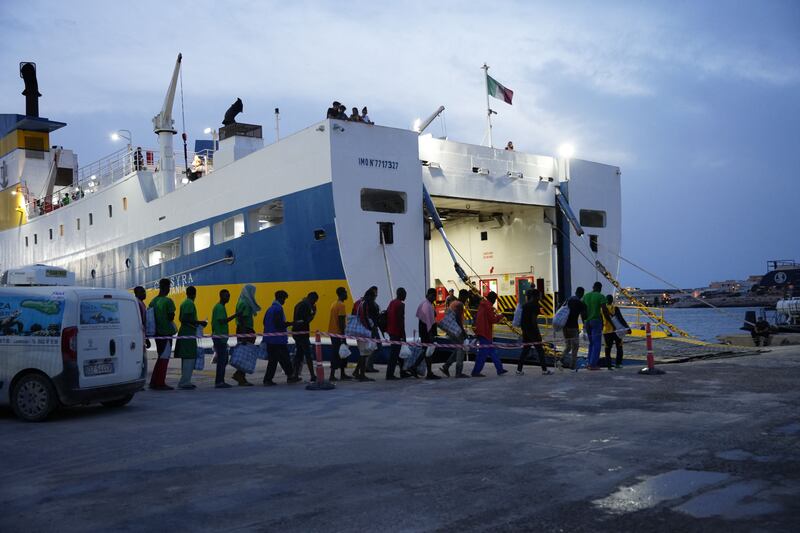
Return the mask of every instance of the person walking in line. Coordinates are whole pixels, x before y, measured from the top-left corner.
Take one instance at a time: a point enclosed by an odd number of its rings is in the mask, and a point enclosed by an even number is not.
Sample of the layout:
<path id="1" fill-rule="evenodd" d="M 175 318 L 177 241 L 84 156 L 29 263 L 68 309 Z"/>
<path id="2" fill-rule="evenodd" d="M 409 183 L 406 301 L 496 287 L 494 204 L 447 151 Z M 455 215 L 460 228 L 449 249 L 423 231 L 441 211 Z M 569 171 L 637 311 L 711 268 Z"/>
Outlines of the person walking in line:
<path id="1" fill-rule="evenodd" d="M 263 380 L 265 386 L 275 386 L 273 379 L 279 363 L 287 378 L 287 383 L 295 383 L 301 381 L 300 377 L 295 376 L 289 356 L 287 327 L 292 324 L 287 322 L 283 307 L 289 295 L 281 289 L 275 292 L 275 300 L 266 312 L 263 319 L 264 335 L 261 342 L 266 344 L 268 359 L 267 368 Z M 281 333 L 281 335 L 267 335 L 271 333 Z"/>
<path id="2" fill-rule="evenodd" d="M 580 343 L 578 320 L 582 319 L 585 324 L 586 318 L 586 306 L 582 301 L 585 291 L 584 287 L 577 287 L 574 295 L 568 299 L 567 304 L 569 311 L 568 317 L 563 329 L 565 341 L 565 347 L 562 358 L 566 367 L 569 368 L 577 369 L 577 360 Z"/>
<path id="3" fill-rule="evenodd" d="M 141 286 L 136 286 L 133 290 L 139 309 L 142 323 L 142 327 L 146 330 L 146 318 L 147 308 L 144 302 L 146 298 L 146 290 Z M 148 350 L 151 346 L 150 339 L 145 338 L 144 348 Z"/>
<path id="4" fill-rule="evenodd" d="M 396 290 L 396 298 L 390 302 L 387 311 L 387 332 L 391 341 L 398 343 L 390 345 L 390 355 L 386 371 L 386 380 L 395 380 L 399 378 L 395 374 L 395 369 L 400 361 L 399 357 L 402 346 L 399 342 L 406 342 L 405 319 L 405 300 L 407 296 L 407 291 L 401 287 Z M 402 363 L 401 365 L 401 377 L 403 376 Z"/>
<path id="5" fill-rule="evenodd" d="M 230 292 L 226 289 L 222 289 L 219 293 L 220 301 L 213 307 L 211 316 L 212 336 L 212 341 L 216 358 L 215 388 L 230 388 L 231 386 L 225 382 L 225 371 L 228 361 L 228 346 L 229 322 L 237 318 L 236 313 L 228 317 L 225 305 L 230 301 Z"/>
<path id="6" fill-rule="evenodd" d="M 522 307 L 521 325 L 523 342 L 525 345 L 522 349 L 520 357 L 518 362 L 516 375 L 524 375 L 523 366 L 532 348 L 529 343 L 534 343 L 533 348 L 538 355 L 539 361 L 543 375 L 549 375 L 553 373 L 547 367 L 545 357 L 545 352 L 542 343 L 542 337 L 538 325 L 538 318 L 540 311 L 540 292 L 534 288 L 526 290 L 526 301 Z"/>
<path id="7" fill-rule="evenodd" d="M 373 325 L 372 329 L 374 338 L 380 338 L 380 334 L 377 326 L 380 313 L 380 307 L 377 302 L 378 292 L 378 286 L 372 286 L 369 290 L 373 295 L 372 299 L 368 301 L 366 310 L 368 314 L 369 318 Z M 366 373 L 377 373 L 380 371 L 374 367 L 374 358 L 377 351 L 376 350 L 369 354 L 366 363 Z"/>
<path id="8" fill-rule="evenodd" d="M 361 324 L 370 331 L 371 338 L 378 339 L 376 319 L 372 318 L 369 309 L 378 305 L 374 302 L 377 293 L 377 288 L 372 287 L 365 292 L 364 296 L 355 303 L 353 309 L 352 314 L 356 316 Z M 374 353 L 373 342 L 358 340 L 357 344 L 359 352 L 359 359 L 353 377 L 359 381 L 374 381 L 373 379 L 366 376 L 369 357 Z"/>
<path id="9" fill-rule="evenodd" d="M 178 338 L 176 342 L 175 357 L 181 359 L 181 377 L 177 388 L 184 390 L 193 390 L 197 386 L 191 383 L 191 379 L 195 365 L 195 361 L 198 356 L 198 342 L 196 336 L 198 326 L 205 327 L 208 322 L 198 320 L 196 307 L 194 301 L 196 297 L 196 288 L 189 285 L 186 289 L 186 298 L 182 303 L 179 310 L 179 318 L 181 325 L 178 331 L 178 337 L 192 337 L 190 338 Z"/>
<path id="10" fill-rule="evenodd" d="M 615 364 L 616 368 L 621 368 L 623 360 L 623 343 L 621 335 L 626 329 L 629 334 L 630 330 L 620 310 L 614 303 L 614 297 L 610 294 L 606 296 L 606 303 L 602 306 L 603 330 L 603 335 L 605 343 L 605 362 L 608 369 L 611 370 L 612 366 L 611 356 L 612 346 L 616 345 L 616 360 Z M 620 331 L 615 324 L 615 321 L 623 328 Z"/>
<path id="11" fill-rule="evenodd" d="M 477 314 L 473 327 L 478 340 L 479 348 L 474 367 L 472 373 L 472 377 L 486 377 L 481 373 L 487 357 L 491 358 L 496 370 L 498 376 L 507 373 L 500 360 L 494 347 L 483 347 L 493 343 L 493 325 L 502 321 L 502 315 L 495 312 L 494 305 L 498 297 L 494 291 L 490 291 L 485 298 L 481 300 L 478 307 Z"/>
<path id="12" fill-rule="evenodd" d="M 328 329 L 329 333 L 343 335 L 346 327 L 346 311 L 345 302 L 348 296 L 347 290 L 343 287 L 336 288 L 337 299 L 332 305 L 330 311 L 330 316 Z M 340 380 L 347 381 L 354 379 L 346 373 L 347 363 L 347 359 L 342 359 L 339 354 L 342 345 L 346 345 L 346 340 L 339 337 L 331 337 L 331 356 L 330 377 L 329 381 L 333 382 L 337 381 L 335 375 L 337 367 L 340 371 Z"/>
<path id="13" fill-rule="evenodd" d="M 457 300 L 457 298 L 455 295 L 455 291 L 454 289 L 450 289 L 447 296 L 445 300 L 445 310 L 449 309 L 450 306 L 453 302 Z"/>
<path id="14" fill-rule="evenodd" d="M 416 316 L 419 320 L 418 325 L 420 333 L 420 342 L 428 344 L 433 344 L 437 332 L 437 328 L 435 320 L 435 310 L 432 303 L 436 300 L 436 288 L 429 288 L 426 292 L 425 298 L 419 305 L 416 312 Z M 440 376 L 434 375 L 432 368 L 432 359 L 434 350 L 430 350 L 431 355 L 427 356 L 429 350 L 426 346 L 412 367 L 414 373 L 424 357 L 427 369 L 426 374 L 426 379 L 434 380 L 441 379 Z"/>
<path id="15" fill-rule="evenodd" d="M 299 379 L 302 372 L 303 359 L 308 367 L 311 382 L 315 382 L 316 378 L 314 370 L 310 340 L 310 333 L 311 321 L 315 318 L 316 312 L 316 303 L 319 298 L 318 294 L 312 291 L 295 306 L 294 310 L 292 327 L 293 331 L 300 332 L 293 335 L 296 350 L 292 366 L 294 371 L 294 376 Z"/>
<path id="16" fill-rule="evenodd" d="M 237 344 L 254 344 L 256 339 L 254 324 L 254 317 L 261 309 L 255 299 L 256 287 L 250 284 L 248 284 L 243 287 L 236 305 L 236 326 Z M 239 386 L 252 386 L 252 383 L 248 382 L 246 378 L 245 373 L 237 369 L 232 377 L 236 381 Z M 240 338 L 239 335 L 246 335 Z"/>
<path id="17" fill-rule="evenodd" d="M 448 338 L 451 344 L 462 344 L 467 337 L 467 334 L 464 325 L 464 321 L 465 305 L 469 298 L 470 292 L 465 289 L 461 289 L 457 298 L 450 303 L 448 309 L 453 315 L 458 325 L 461 329 L 460 333 L 454 335 L 448 332 Z M 455 378 L 466 378 L 471 377 L 467 374 L 463 373 L 464 351 L 461 347 L 453 350 L 447 361 L 440 369 L 443 374 L 450 377 L 450 372 L 449 370 L 453 363 L 457 364 Z"/>
<path id="18" fill-rule="evenodd" d="M 171 283 L 169 279 L 164 278 L 159 281 L 159 294 L 150 302 L 149 307 L 154 309 L 155 327 L 155 333 L 157 337 L 170 337 L 176 334 L 177 329 L 174 323 L 176 307 L 173 301 L 168 297 L 171 287 Z M 156 346 L 158 357 L 152 373 L 149 387 L 153 390 L 173 390 L 173 387 L 166 384 L 165 380 L 172 349 L 172 339 L 156 339 Z"/>
<path id="19" fill-rule="evenodd" d="M 602 329 L 603 327 L 601 309 L 605 302 L 605 298 L 601 293 L 602 289 L 602 285 L 599 281 L 594 283 L 592 292 L 584 295 L 583 302 L 586 306 L 586 319 L 584 323 L 585 328 L 589 341 L 588 366 L 589 370 L 599 370 L 599 358 L 602 345 Z"/>

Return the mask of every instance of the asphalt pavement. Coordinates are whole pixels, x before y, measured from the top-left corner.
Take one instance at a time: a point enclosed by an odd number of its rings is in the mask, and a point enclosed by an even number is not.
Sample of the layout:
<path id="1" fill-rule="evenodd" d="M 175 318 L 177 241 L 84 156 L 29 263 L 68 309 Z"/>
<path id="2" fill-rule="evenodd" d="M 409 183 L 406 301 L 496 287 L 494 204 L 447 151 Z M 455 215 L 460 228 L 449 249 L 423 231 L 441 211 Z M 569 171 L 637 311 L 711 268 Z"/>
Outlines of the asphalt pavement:
<path id="1" fill-rule="evenodd" d="M 487 367 L 487 378 L 427 380 L 340 384 L 332 391 L 306 391 L 303 385 L 286 385 L 279 372 L 276 387 L 261 387 L 262 366 L 251 379 L 259 386 L 221 390 L 212 388 L 210 371 L 198 376 L 196 391 L 142 392 L 125 408 L 83 407 L 61 410 L 48 422 L 36 424 L 17 422 L 9 409 L 0 410 L 0 531 L 623 531 L 796 531 L 800 518 L 800 348 L 787 346 L 769 353 L 664 366 L 665 376 L 640 376 L 633 367 L 615 371 L 561 371 L 545 377 L 529 365 L 524 376 L 497 376 Z M 177 383 L 176 361 L 167 382 Z"/>

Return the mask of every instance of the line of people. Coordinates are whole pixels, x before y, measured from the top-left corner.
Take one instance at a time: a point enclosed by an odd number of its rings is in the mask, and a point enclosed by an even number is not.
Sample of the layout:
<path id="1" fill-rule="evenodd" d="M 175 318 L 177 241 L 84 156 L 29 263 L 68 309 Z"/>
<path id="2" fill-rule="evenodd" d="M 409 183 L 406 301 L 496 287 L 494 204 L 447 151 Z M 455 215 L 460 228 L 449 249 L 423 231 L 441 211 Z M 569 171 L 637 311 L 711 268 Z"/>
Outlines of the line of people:
<path id="1" fill-rule="evenodd" d="M 336 335 L 351 335 L 351 328 L 361 332 L 357 342 L 358 360 L 352 376 L 346 373 L 348 357 L 338 357 L 344 346 L 346 356 L 351 353 L 342 337 L 331 336 L 330 381 L 374 381 L 367 374 L 380 372 L 374 365 L 374 356 L 385 333 L 392 342 L 407 342 L 405 303 L 408 291 L 400 287 L 384 312 L 377 303 L 378 287 L 372 286 L 354 303 L 348 315 L 346 308 L 347 291 L 343 286 L 336 289 L 337 299 L 331 304 L 327 332 Z M 285 290 L 278 290 L 272 303 L 264 313 L 262 322 L 268 365 L 262 382 L 271 387 L 279 364 L 290 383 L 300 383 L 303 366 L 307 367 L 312 382 L 316 380 L 310 334 L 311 324 L 317 313 L 318 293 L 311 291 L 295 305 L 292 321 L 287 320 L 284 306 L 289 296 Z M 566 304 L 570 312 L 563 330 L 566 343 L 563 355 L 564 366 L 575 367 L 579 347 L 578 320 L 582 318 L 589 341 L 589 370 L 598 369 L 601 333 L 605 336 L 607 366 L 611 368 L 610 352 L 614 345 L 617 349 L 617 367 L 622 365 L 622 340 L 618 334 L 620 322 L 627 326 L 611 296 L 603 297 L 599 281 L 588 295 L 580 286 Z M 216 368 L 215 387 L 231 388 L 225 381 L 225 372 L 229 359 L 229 324 L 235 320 L 236 344 L 244 345 L 256 343 L 255 316 L 263 310 L 256 301 L 256 286 L 244 285 L 232 315 L 226 308 L 231 294 L 226 288 L 219 291 L 219 300 L 211 311 L 211 328 Z M 168 278 L 159 281 L 159 293 L 145 306 L 146 290 L 136 286 L 134 293 L 139 302 L 143 323 L 148 322 L 148 309 L 152 309 L 152 331 L 156 337 L 193 337 L 209 323 L 199 319 L 195 301 L 198 292 L 194 286 L 186 287 L 186 297 L 178 310 L 169 295 L 172 284 Z M 494 326 L 504 318 L 494 307 L 498 297 L 494 291 L 479 301 L 472 327 L 479 348 L 471 374 L 464 373 L 465 348 L 454 349 L 439 371 L 443 376 L 451 377 L 451 368 L 455 364 L 454 378 L 485 377 L 483 371 L 487 359 L 491 360 L 498 376 L 507 373 L 494 345 Z M 437 322 L 435 308 L 436 290 L 430 287 L 415 311 L 420 343 L 433 343 L 439 330 L 444 332 L 450 344 L 463 345 L 469 336 L 465 322 L 465 312 L 472 295 L 467 289 L 449 297 L 443 318 Z M 519 322 L 524 345 L 517 364 L 517 375 L 524 375 L 523 366 L 534 351 L 543 375 L 549 375 L 539 322 L 541 296 L 537 288 L 526 291 Z M 432 369 L 434 347 L 412 350 L 406 345 L 392 343 L 390 347 L 385 380 L 419 377 L 424 368 L 425 380 L 442 379 Z M 198 352 L 197 338 L 178 338 L 175 342 L 174 356 L 181 359 L 181 376 L 177 388 L 187 390 L 197 388 L 191 381 Z M 173 339 L 156 338 L 158 357 L 151 376 L 150 388 L 154 390 L 172 390 L 165 382 L 169 358 L 172 354 Z M 244 372 L 237 369 L 231 377 L 240 386 L 251 386 Z M 288 339 L 292 335 L 296 353 L 291 360 Z M 180 328 L 175 326 L 176 310 Z"/>
<path id="2" fill-rule="evenodd" d="M 334 101 L 331 106 L 327 109 L 326 118 L 333 119 L 344 120 L 354 122 L 360 122 L 368 124 L 373 124 L 369 116 L 367 106 L 363 107 L 360 113 L 357 107 L 353 107 L 350 115 L 348 117 L 346 106 L 337 101 Z"/>
<path id="3" fill-rule="evenodd" d="M 563 364 L 569 368 L 574 368 L 577 364 L 577 356 L 580 345 L 579 328 L 579 319 L 583 322 L 584 330 L 588 339 L 587 369 L 592 370 L 600 370 L 600 355 L 604 341 L 605 344 L 605 365 L 608 369 L 621 368 L 623 364 L 623 335 L 631 331 L 620 310 L 615 304 L 613 295 L 602 296 L 602 283 L 594 282 L 591 292 L 585 293 L 584 287 L 577 287 L 575 294 L 567 300 L 568 316 L 563 329 L 565 344 L 562 359 Z M 616 359 L 612 366 L 611 351 L 616 347 Z"/>

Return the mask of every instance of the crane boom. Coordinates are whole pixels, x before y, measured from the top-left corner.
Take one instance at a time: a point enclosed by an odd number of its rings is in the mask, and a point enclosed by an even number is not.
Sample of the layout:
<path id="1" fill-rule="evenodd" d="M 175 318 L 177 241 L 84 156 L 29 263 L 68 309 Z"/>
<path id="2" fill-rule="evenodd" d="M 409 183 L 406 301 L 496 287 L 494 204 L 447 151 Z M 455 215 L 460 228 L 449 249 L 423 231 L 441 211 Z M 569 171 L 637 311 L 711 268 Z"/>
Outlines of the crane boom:
<path id="1" fill-rule="evenodd" d="M 156 176 L 155 183 L 160 196 L 162 196 L 176 190 L 176 174 L 173 141 L 173 137 L 177 132 L 174 128 L 174 121 L 172 117 L 172 111 L 182 59 L 182 54 L 178 53 L 171 80 L 160 113 L 153 118 L 154 131 L 158 137 L 160 156 L 159 170 Z"/>

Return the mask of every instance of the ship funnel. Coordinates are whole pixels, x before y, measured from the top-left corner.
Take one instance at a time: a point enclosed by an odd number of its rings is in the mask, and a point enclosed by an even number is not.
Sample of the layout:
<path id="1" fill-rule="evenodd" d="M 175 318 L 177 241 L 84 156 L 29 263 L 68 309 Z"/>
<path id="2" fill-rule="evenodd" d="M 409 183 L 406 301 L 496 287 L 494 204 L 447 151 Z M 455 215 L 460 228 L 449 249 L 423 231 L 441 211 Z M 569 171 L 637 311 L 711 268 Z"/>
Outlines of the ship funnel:
<path id="1" fill-rule="evenodd" d="M 38 84 L 36 76 L 36 64 L 32 62 L 22 62 L 20 65 L 20 76 L 24 82 L 25 88 L 22 93 L 26 98 L 26 116 L 39 117 L 39 113 L 38 98 L 42 96 L 38 90 Z"/>

